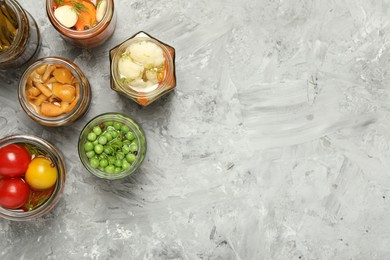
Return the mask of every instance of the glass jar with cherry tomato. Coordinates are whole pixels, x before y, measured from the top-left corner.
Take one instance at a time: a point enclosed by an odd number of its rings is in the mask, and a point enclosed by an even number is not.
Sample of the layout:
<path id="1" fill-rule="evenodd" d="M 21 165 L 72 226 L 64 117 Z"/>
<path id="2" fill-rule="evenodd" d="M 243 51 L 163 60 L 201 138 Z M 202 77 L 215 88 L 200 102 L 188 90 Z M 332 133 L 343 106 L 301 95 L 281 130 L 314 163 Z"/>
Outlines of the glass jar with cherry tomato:
<path id="1" fill-rule="evenodd" d="M 64 160 L 59 150 L 47 141 L 38 137 L 30 135 L 14 135 L 0 139 L 0 217 L 7 219 L 18 221 L 24 221 L 33 219 L 41 216 L 47 213 L 56 205 L 63 191 L 66 177 L 66 172 Z"/>
<path id="2" fill-rule="evenodd" d="M 114 0 L 46 0 L 46 9 L 50 22 L 66 41 L 78 47 L 94 47 L 102 44 L 111 37 L 115 29 L 116 23 L 116 14 L 114 11 Z"/>

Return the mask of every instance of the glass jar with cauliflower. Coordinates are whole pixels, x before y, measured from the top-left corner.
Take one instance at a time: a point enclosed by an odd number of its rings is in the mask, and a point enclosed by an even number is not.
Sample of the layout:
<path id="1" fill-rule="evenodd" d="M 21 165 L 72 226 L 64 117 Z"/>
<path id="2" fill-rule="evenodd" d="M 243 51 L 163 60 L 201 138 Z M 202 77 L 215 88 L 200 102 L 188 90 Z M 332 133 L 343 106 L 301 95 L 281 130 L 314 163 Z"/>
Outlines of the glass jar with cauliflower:
<path id="1" fill-rule="evenodd" d="M 142 32 L 133 37 L 111 50 L 110 57 L 112 61 L 111 65 L 112 83 L 112 89 L 132 99 L 141 105 L 145 106 L 151 103 L 162 95 L 174 88 L 176 84 L 174 69 L 174 58 L 175 52 L 173 48 L 166 44 L 162 43 L 146 34 Z"/>

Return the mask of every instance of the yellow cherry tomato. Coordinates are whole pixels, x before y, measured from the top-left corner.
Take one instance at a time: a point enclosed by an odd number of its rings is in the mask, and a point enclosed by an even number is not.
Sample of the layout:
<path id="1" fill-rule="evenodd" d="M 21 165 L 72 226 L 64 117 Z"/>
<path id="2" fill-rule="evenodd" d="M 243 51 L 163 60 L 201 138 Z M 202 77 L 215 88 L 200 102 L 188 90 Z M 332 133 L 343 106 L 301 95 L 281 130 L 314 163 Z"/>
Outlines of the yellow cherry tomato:
<path id="1" fill-rule="evenodd" d="M 25 179 L 31 188 L 35 190 L 43 190 L 51 188 L 56 183 L 57 179 L 57 168 L 53 165 L 51 161 L 45 158 L 37 157 L 31 161 L 25 174 Z"/>

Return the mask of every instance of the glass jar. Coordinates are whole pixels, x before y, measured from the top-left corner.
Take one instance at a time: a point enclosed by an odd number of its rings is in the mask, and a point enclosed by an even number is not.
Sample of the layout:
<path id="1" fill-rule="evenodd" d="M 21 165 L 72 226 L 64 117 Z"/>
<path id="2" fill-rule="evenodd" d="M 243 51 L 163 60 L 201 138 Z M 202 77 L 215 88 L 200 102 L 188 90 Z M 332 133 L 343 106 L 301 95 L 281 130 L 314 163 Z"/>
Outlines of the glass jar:
<path id="1" fill-rule="evenodd" d="M 8 69 L 17 68 L 27 63 L 31 60 L 38 54 L 41 44 L 41 40 L 39 30 L 37 25 L 35 21 L 32 16 L 21 7 L 17 1 L 13 0 L 3 0 L 2 8 L 6 9 L 9 15 L 13 16 L 13 19 L 17 25 L 17 32 L 13 40 L 8 49 L 4 51 L 0 51 L 0 69 Z"/>
<path id="2" fill-rule="evenodd" d="M 122 114 L 116 113 L 106 113 L 97 116 L 88 122 L 83 129 L 80 134 L 78 144 L 78 151 L 80 159 L 86 169 L 91 173 L 96 176 L 100 178 L 111 180 L 120 179 L 128 176 L 138 169 L 142 163 L 145 157 L 147 148 L 146 144 L 146 140 L 144 132 L 137 122 L 129 117 Z M 85 144 L 89 141 L 88 136 L 91 131 L 93 131 L 95 126 L 103 127 L 107 127 L 104 125 L 108 122 L 114 123 L 117 122 L 128 127 L 130 131 L 134 134 L 131 142 L 137 143 L 137 147 L 133 154 L 136 154 L 135 160 L 131 164 L 129 168 L 119 173 L 108 173 L 101 169 L 92 167 L 91 162 L 92 157 L 90 155 L 88 158 L 85 148 Z M 98 156 L 106 157 L 105 153 L 95 154 L 98 158 Z M 105 136 L 105 131 L 103 128 L 101 136 Z M 97 140 L 100 135 L 98 135 Z M 94 148 L 97 153 L 96 149 Z M 123 158 L 125 160 L 127 159 Z"/>
<path id="3" fill-rule="evenodd" d="M 57 176 L 57 180 L 53 190 L 50 196 L 43 204 L 32 210 L 28 211 L 23 211 L 22 209 L 12 210 L 4 208 L 0 206 L 0 217 L 11 220 L 20 221 L 25 221 L 37 218 L 47 213 L 56 205 L 60 198 L 63 192 L 65 183 L 66 175 L 66 170 L 64 160 L 59 150 L 47 141 L 38 137 L 30 135 L 13 135 L 0 139 L 0 148 L 10 144 L 27 144 L 32 145 L 44 151 L 50 158 L 53 163 L 56 167 L 58 175 Z"/>
<path id="4" fill-rule="evenodd" d="M 91 99 L 91 90 L 89 82 L 84 74 L 76 64 L 64 58 L 51 56 L 49 57 L 41 58 L 32 64 L 25 70 L 20 79 L 18 89 L 18 97 L 20 104 L 29 117 L 41 124 L 47 126 L 60 126 L 67 125 L 75 121 L 86 113 L 89 107 Z M 67 112 L 57 116 L 44 116 L 38 112 L 29 101 L 28 87 L 36 82 L 31 83 L 34 73 L 39 67 L 46 65 L 48 69 L 50 65 L 68 69 L 72 74 L 74 78 L 75 95 L 74 103 L 69 104 Z M 69 109 L 70 106 L 74 109 Z"/>
<path id="5" fill-rule="evenodd" d="M 175 64 L 175 49 L 172 47 L 160 41 L 141 31 L 119 45 L 110 50 L 111 80 L 111 88 L 121 94 L 133 100 L 142 106 L 147 106 L 160 97 L 172 90 L 176 87 Z M 164 68 L 165 66 L 165 74 L 163 80 L 157 84 L 155 88 L 147 91 L 142 91 L 131 87 L 124 81 L 119 72 L 118 65 L 120 59 L 130 45 L 142 42 L 146 42 L 153 43 L 162 49 L 163 55 L 165 59 Z"/>
<path id="6" fill-rule="evenodd" d="M 58 21 L 54 15 L 55 4 L 55 0 L 46 0 L 46 11 L 50 21 L 56 30 L 60 33 L 61 37 L 70 43 L 78 47 L 86 48 L 95 47 L 101 45 L 111 37 L 115 30 L 116 22 L 116 14 L 114 11 L 114 0 L 107 0 L 107 6 L 106 11 L 101 21 L 91 28 L 81 31 L 76 30 L 68 28 L 64 26 Z"/>

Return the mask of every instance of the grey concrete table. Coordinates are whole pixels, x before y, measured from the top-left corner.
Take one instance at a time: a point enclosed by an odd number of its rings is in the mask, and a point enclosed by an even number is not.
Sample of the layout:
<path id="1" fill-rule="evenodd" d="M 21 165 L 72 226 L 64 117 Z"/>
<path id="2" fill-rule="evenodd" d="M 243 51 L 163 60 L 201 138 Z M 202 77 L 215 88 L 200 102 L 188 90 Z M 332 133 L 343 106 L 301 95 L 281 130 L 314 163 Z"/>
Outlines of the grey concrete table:
<path id="1" fill-rule="evenodd" d="M 81 67 L 92 83 L 93 99 L 88 115 L 70 126 L 52 129 L 38 125 L 26 116 L 17 102 L 16 88 L 21 69 L 0 74 L 0 136 L 18 133 L 29 133 L 48 139 L 64 152 L 68 171 L 65 191 L 58 205 L 45 217 L 26 223 L 19 223 L 0 220 L 0 259 L 390 259 L 390 104 L 389 100 L 390 76 L 390 1 L 347 0 L 343 1 L 298 0 L 192 1 L 115 1 L 118 20 L 116 34 L 103 46 L 96 49 L 75 49 L 60 38 L 46 18 L 43 0 L 20 2 L 36 19 L 43 35 L 43 46 L 39 56 L 57 55 L 69 58 Z M 177 48 L 177 90 L 142 110 L 134 103 L 110 90 L 108 50 L 141 29 Z M 85 171 L 78 158 L 76 147 L 79 133 L 86 122 L 96 115 L 109 111 L 124 112 L 139 121 L 146 133 L 148 144 L 147 158 L 139 171 L 125 180 L 112 182 L 99 180 Z"/>

